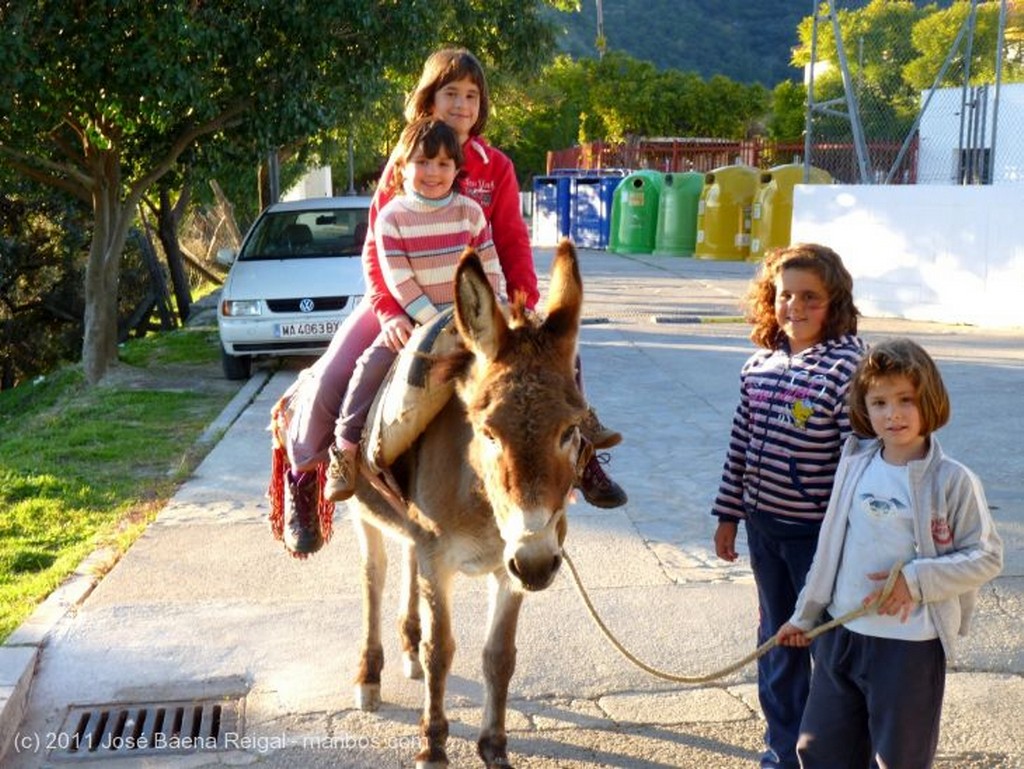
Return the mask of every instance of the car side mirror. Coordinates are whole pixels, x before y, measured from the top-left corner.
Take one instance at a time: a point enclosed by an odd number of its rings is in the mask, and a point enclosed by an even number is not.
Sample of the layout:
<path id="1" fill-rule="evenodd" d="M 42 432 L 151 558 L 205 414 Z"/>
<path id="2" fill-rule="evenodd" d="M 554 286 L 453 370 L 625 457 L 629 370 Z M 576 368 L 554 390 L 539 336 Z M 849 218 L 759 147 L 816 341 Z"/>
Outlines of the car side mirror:
<path id="1" fill-rule="evenodd" d="M 233 248 L 228 247 L 226 248 L 221 248 L 216 252 L 215 261 L 222 266 L 229 267 L 233 264 L 237 256 L 237 250 Z"/>

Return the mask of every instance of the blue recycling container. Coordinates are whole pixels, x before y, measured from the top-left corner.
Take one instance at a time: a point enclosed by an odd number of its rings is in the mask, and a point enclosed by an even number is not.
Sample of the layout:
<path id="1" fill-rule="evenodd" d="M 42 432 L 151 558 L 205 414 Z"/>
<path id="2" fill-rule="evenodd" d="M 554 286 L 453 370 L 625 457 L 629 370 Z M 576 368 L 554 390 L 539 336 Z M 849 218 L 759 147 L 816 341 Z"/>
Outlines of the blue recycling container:
<path id="1" fill-rule="evenodd" d="M 597 249 L 602 247 L 601 227 L 605 214 L 600 192 L 600 178 L 591 176 L 582 176 L 573 178 L 571 188 L 571 237 L 577 247 Z"/>
<path id="2" fill-rule="evenodd" d="M 622 178 L 622 172 L 615 171 L 611 172 L 593 171 L 583 173 L 573 180 L 571 214 L 571 236 L 576 245 L 581 248 L 604 249 L 608 247 L 611 225 L 611 214 L 614 201 L 614 192 Z"/>
<path id="3" fill-rule="evenodd" d="M 612 223 L 612 217 L 616 191 L 626 172 L 615 172 L 611 175 L 600 177 L 600 194 L 606 214 L 601 227 L 601 248 L 608 249 L 611 241 Z"/>
<path id="4" fill-rule="evenodd" d="M 572 178 L 567 175 L 535 177 L 533 189 L 532 245 L 543 247 L 555 246 L 562 238 L 570 236 Z"/>

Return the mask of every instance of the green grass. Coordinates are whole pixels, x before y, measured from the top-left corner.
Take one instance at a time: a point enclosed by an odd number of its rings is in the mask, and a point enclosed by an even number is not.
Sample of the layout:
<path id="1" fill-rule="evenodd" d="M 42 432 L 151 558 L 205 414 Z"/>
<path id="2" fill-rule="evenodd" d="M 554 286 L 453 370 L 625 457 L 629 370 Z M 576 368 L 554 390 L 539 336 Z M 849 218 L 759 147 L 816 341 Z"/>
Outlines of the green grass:
<path id="1" fill-rule="evenodd" d="M 87 555 L 103 546 L 120 554 L 141 532 L 201 458 L 194 447 L 196 439 L 234 394 L 222 387 L 208 393 L 202 388 L 161 387 L 161 376 L 174 365 L 194 376 L 219 377 L 217 336 L 208 329 L 185 329 L 131 342 L 122 348 L 118 375 L 97 387 L 86 387 L 79 367 L 68 367 L 40 380 L 0 393 L 0 638 L 6 638 L 52 590 L 59 586 Z"/>

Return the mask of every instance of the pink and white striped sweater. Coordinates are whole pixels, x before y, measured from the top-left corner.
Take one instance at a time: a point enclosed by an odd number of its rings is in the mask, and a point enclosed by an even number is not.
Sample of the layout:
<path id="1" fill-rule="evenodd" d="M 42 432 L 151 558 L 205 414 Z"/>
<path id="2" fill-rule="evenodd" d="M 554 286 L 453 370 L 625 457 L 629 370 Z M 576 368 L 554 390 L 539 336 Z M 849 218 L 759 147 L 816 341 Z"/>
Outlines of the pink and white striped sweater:
<path id="1" fill-rule="evenodd" d="M 454 301 L 454 276 L 459 259 L 466 247 L 471 246 L 477 251 L 492 287 L 499 297 L 504 297 L 503 276 L 487 220 L 482 209 L 474 200 L 458 193 L 452 193 L 449 197 L 438 201 L 430 201 L 408 194 L 393 198 L 379 213 L 375 232 L 377 252 L 385 257 L 380 261 L 388 288 L 408 315 L 418 324 L 425 323 Z"/>

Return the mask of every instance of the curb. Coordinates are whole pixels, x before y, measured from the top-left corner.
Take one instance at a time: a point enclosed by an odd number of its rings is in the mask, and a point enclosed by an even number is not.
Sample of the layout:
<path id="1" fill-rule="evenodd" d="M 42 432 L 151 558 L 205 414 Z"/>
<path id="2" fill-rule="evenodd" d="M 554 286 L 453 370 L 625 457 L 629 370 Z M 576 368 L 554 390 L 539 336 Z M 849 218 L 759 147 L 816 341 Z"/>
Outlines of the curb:
<path id="1" fill-rule="evenodd" d="M 42 649 L 54 628 L 72 611 L 82 604 L 105 574 L 116 563 L 116 555 L 110 549 L 101 549 L 86 557 L 67 580 L 50 594 L 6 640 L 0 648 L 0 758 L 6 754 L 26 714 L 33 675 Z M 196 441 L 198 446 L 212 447 L 255 398 L 272 376 L 272 371 L 259 370 L 246 382 Z"/>

